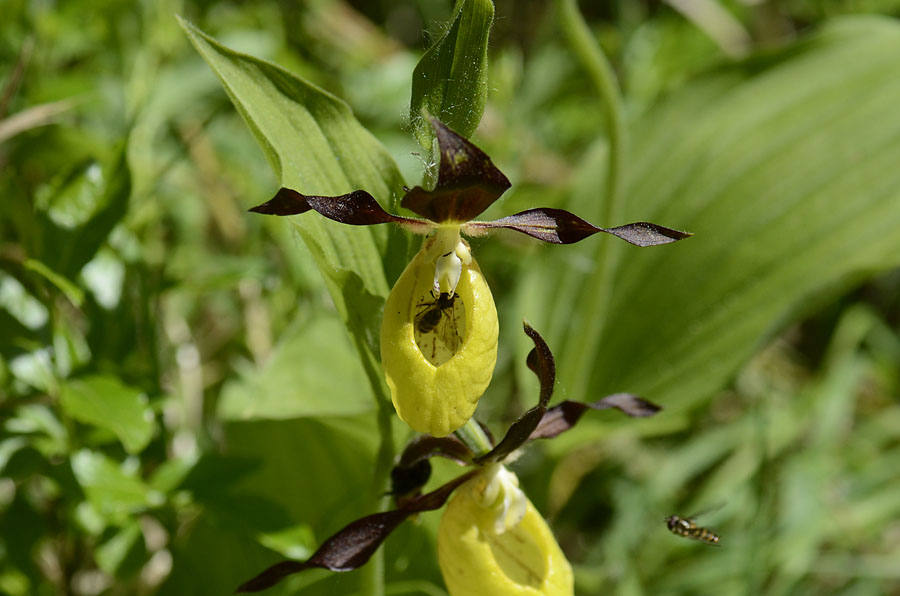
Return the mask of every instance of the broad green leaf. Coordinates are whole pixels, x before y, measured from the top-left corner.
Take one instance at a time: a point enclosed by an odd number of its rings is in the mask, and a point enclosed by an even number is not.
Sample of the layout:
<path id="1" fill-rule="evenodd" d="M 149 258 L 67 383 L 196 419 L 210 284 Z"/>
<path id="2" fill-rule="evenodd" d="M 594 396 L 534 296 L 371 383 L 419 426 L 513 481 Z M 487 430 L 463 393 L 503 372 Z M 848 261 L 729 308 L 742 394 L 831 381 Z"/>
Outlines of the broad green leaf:
<path id="1" fill-rule="evenodd" d="M 71 460 L 72 470 L 89 501 L 102 516 L 114 523 L 123 523 L 136 513 L 151 507 L 161 505 L 164 499 L 162 494 L 152 490 L 134 474 L 127 471 L 119 464 L 101 453 L 83 450 L 75 454 Z"/>
<path id="2" fill-rule="evenodd" d="M 446 32 L 424 55 L 414 70 L 410 108 L 410 119 L 414 125 L 417 138 L 422 147 L 430 152 L 434 135 L 429 122 L 420 114 L 423 108 L 460 135 L 468 137 L 475 133 L 484 111 L 487 94 L 487 45 L 495 8 L 491 0 L 460 0 L 457 4 L 453 17 Z"/>
<path id="3" fill-rule="evenodd" d="M 230 98 L 263 149 L 281 185 L 309 195 L 337 196 L 359 189 L 367 190 L 389 211 L 396 211 L 397 194 L 402 190 L 403 181 L 389 153 L 356 119 L 346 102 L 272 64 L 226 48 L 185 20 L 180 23 L 191 41 L 221 81 Z M 405 257 L 406 241 L 400 232 L 383 226 L 371 227 L 342 226 L 311 213 L 293 219 L 326 279 L 336 307 L 358 339 L 370 337 L 365 326 L 378 319 L 373 303 L 379 304 L 387 294 L 388 285 L 383 258 L 388 253 Z M 248 198 L 247 205 L 255 204 L 270 197 Z M 389 269 L 391 278 L 399 273 L 395 262 Z M 371 341 L 369 347 L 377 354 L 376 346 Z"/>
<path id="4" fill-rule="evenodd" d="M 900 263 L 900 167 L 900 113 L 895 108 L 900 102 L 900 24 L 880 18 L 855 18 L 837 22 L 783 52 L 721 70 L 691 83 L 648 114 L 636 129 L 628 163 L 624 220 L 643 219 L 694 232 L 695 237 L 675 245 L 645 249 L 621 247 L 609 304 L 596 304 L 597 278 L 573 266 L 591 253 L 570 253 L 561 277 L 545 269 L 536 272 L 526 290 L 544 296 L 530 307 L 542 312 L 564 302 L 575 307 L 557 316 L 548 339 L 558 358 L 561 381 L 574 398 L 620 390 L 638 393 L 667 407 L 684 406 L 706 399 L 723 385 L 763 341 L 821 300 L 862 277 Z"/>
<path id="5" fill-rule="evenodd" d="M 351 345 L 342 335 L 341 324 L 335 316 L 323 312 L 297 321 L 282 336 L 271 357 L 261 369 L 248 371 L 241 380 L 227 385 L 223 390 L 219 406 L 219 417 L 227 420 L 254 419 L 282 419 L 312 416 L 354 415 L 370 411 L 374 405 L 367 394 L 368 382 Z"/>
<path id="6" fill-rule="evenodd" d="M 65 382 L 60 389 L 60 403 L 65 412 L 76 420 L 112 431 L 119 439 L 129 453 L 138 453 L 144 449 L 152 437 L 155 426 L 153 415 L 148 405 L 147 398 L 141 391 L 123 384 L 118 379 L 108 376 L 89 376 Z"/>

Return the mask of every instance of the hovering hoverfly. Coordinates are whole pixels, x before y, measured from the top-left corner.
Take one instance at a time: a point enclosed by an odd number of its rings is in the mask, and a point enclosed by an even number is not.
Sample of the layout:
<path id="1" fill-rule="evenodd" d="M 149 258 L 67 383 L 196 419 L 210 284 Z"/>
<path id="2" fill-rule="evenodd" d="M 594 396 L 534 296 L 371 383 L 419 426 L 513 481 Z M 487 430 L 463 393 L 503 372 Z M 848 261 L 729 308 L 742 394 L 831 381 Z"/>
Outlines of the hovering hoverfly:
<path id="1" fill-rule="evenodd" d="M 433 364 L 438 365 L 448 360 L 459 348 L 461 341 L 459 329 L 464 326 L 462 304 L 457 293 L 442 292 L 432 300 L 427 300 L 419 304 L 419 310 L 414 319 L 414 327 L 416 334 L 416 340 L 425 356 L 431 360 Z"/>
<path id="2" fill-rule="evenodd" d="M 718 545 L 719 540 L 719 536 L 710 530 L 704 527 L 698 526 L 692 518 L 681 517 L 677 515 L 672 515 L 666 518 L 667 528 L 673 533 L 679 536 L 700 541 L 712 545 Z"/>

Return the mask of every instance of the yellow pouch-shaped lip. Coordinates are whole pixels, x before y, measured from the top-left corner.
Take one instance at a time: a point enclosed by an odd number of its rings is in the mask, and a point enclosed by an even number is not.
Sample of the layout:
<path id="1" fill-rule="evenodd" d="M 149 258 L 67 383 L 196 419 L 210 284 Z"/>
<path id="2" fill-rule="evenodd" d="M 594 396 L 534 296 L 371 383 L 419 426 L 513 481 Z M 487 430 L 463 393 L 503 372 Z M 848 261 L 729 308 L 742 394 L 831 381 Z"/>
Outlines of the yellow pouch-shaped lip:
<path id="1" fill-rule="evenodd" d="M 496 363 L 498 335 L 497 313 L 489 287 L 474 260 L 462 267 L 462 272 L 456 291 L 465 309 L 465 330 L 459 330 L 460 344 L 456 354 L 439 366 L 435 366 L 425 358 L 416 342 L 414 334 L 414 320 L 423 298 L 429 296 L 434 282 L 434 264 L 427 262 L 424 247 L 406 268 L 394 286 L 386 302 L 381 330 L 381 358 L 394 406 L 400 418 L 416 431 L 439 437 L 444 436 L 463 426 L 473 415 L 479 399 L 489 384 Z"/>
<path id="2" fill-rule="evenodd" d="M 501 534 L 495 533 L 496 512 L 479 504 L 472 491 L 477 490 L 482 479 L 477 477 L 458 490 L 449 503 L 441 518 L 438 535 L 438 548 L 439 564 L 450 596 L 479 596 L 492 595 L 515 596 L 572 596 L 574 592 L 572 570 L 545 521 L 529 500 L 522 522 Z"/>

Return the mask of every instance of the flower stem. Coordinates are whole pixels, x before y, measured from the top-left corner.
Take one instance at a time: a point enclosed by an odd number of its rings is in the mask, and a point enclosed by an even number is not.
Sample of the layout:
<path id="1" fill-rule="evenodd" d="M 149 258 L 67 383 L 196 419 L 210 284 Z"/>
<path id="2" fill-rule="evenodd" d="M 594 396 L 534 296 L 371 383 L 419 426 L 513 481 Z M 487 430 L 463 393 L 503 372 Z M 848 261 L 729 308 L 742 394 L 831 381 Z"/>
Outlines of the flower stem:
<path id="1" fill-rule="evenodd" d="M 388 487 L 388 479 L 395 455 L 395 446 L 392 428 L 393 408 L 379 365 L 373 352 L 360 334 L 354 334 L 355 343 L 375 398 L 377 423 L 380 437 L 380 441 L 375 460 L 375 468 L 372 480 L 371 499 L 375 511 L 386 511 L 390 503 L 390 499 L 386 494 Z M 361 593 L 367 596 L 384 596 L 385 563 L 383 549 L 379 548 L 372 556 L 367 564 L 359 569 Z"/>
<path id="2" fill-rule="evenodd" d="M 479 424 L 471 417 L 463 427 L 455 431 L 456 436 L 474 453 L 476 457 L 488 453 L 492 447 L 486 434 Z"/>
<path id="3" fill-rule="evenodd" d="M 610 146 L 609 161 L 606 184 L 607 193 L 600 225 L 612 225 L 614 220 L 623 166 L 623 159 L 626 148 L 626 128 L 622 100 L 613 70 L 594 38 L 578 9 L 576 0 L 558 0 L 557 4 L 560 23 L 563 33 L 572 51 L 579 60 L 602 99 L 604 113 L 607 123 Z"/>
<path id="4" fill-rule="evenodd" d="M 557 0 L 558 13 L 561 28 L 570 48 L 582 65 L 600 96 L 607 124 L 609 140 L 609 157 L 606 181 L 606 197 L 601 206 L 599 224 L 603 226 L 615 225 L 621 218 L 620 192 L 627 141 L 623 103 L 614 72 L 578 10 L 577 0 Z M 582 328 L 590 330 L 573 342 L 571 352 L 575 357 L 568 369 L 572 370 L 570 391 L 575 395 L 586 395 L 591 379 L 590 371 L 598 343 L 603 335 L 616 260 L 619 250 L 609 242 L 601 242 L 595 259 L 596 267 L 594 275 L 590 276 L 582 290 L 582 296 L 589 297 L 592 307 L 581 311 L 587 314 Z"/>

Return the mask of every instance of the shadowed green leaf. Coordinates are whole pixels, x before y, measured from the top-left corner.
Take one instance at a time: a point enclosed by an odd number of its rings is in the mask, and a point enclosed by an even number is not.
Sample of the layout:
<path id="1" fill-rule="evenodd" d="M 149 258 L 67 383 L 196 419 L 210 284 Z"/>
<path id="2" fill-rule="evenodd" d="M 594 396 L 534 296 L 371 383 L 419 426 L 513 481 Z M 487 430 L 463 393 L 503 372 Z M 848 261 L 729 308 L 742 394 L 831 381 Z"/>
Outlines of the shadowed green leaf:
<path id="1" fill-rule="evenodd" d="M 461 0 L 458 4 L 447 31 L 424 55 L 414 70 L 410 108 L 410 119 L 414 124 L 416 136 L 421 146 L 430 152 L 434 133 L 428 121 L 420 114 L 423 108 L 453 130 L 465 137 L 470 137 L 475 131 L 483 115 L 487 94 L 487 45 L 494 12 L 492 0 Z"/>

